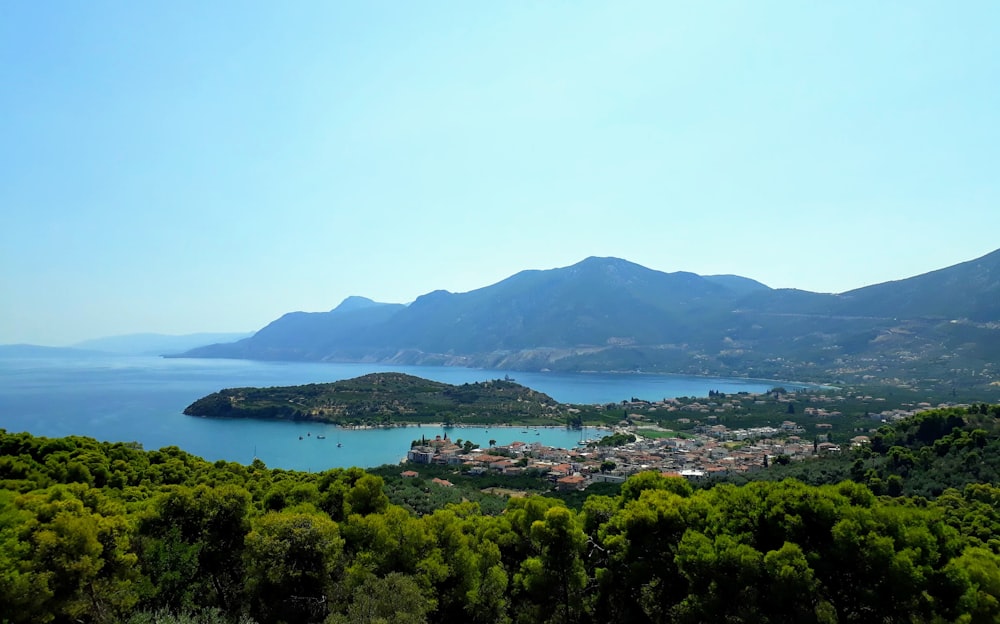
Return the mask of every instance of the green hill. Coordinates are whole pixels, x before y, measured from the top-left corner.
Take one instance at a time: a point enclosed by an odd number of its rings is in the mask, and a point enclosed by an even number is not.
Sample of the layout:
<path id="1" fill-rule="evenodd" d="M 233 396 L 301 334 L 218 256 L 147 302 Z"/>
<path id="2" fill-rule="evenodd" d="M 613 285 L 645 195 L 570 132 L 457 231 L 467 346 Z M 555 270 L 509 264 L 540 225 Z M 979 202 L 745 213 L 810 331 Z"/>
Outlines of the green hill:
<path id="1" fill-rule="evenodd" d="M 399 373 L 375 373 L 352 379 L 330 383 L 283 387 L 225 389 L 197 400 L 183 411 L 187 415 L 207 417 L 305 420 L 352 425 L 370 425 L 385 426 L 397 424 L 430 422 L 492 424 L 497 423 L 564 424 L 566 408 L 547 395 L 506 380 L 479 382 L 457 386 Z"/>

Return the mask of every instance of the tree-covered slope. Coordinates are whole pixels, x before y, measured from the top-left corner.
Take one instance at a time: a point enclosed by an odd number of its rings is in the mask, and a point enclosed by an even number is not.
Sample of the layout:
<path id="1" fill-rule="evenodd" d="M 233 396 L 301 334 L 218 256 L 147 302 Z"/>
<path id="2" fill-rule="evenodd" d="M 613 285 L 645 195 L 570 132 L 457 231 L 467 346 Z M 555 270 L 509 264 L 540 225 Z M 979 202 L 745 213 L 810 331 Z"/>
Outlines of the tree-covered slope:
<path id="1" fill-rule="evenodd" d="M 618 496 L 590 496 L 578 512 L 545 497 L 511 498 L 502 514 L 486 515 L 475 503 L 459 502 L 417 517 L 388 502 L 380 479 L 357 469 L 302 473 L 222 462 L 209 463 L 174 448 L 145 452 L 133 445 L 101 443 L 85 438 L 48 439 L 0 431 L 0 617 L 11 623 L 44 622 L 405 622 L 413 624 L 460 621 L 476 623 L 837 622 L 996 622 L 1000 614 L 1000 489 L 987 483 L 944 492 L 937 500 L 877 497 L 866 486 L 848 482 L 817 487 L 790 480 L 693 491 L 686 481 L 644 472 L 627 480 Z"/>
<path id="2" fill-rule="evenodd" d="M 882 426 L 870 438 L 870 442 L 851 445 L 842 439 L 843 452 L 772 467 L 730 479 L 738 484 L 751 480 L 778 480 L 791 477 L 815 485 L 833 483 L 848 479 L 864 484 L 877 494 L 912 495 L 933 498 L 950 489 L 961 489 L 971 484 L 982 483 L 1000 484 L 1000 405 L 977 404 L 967 408 L 951 408 L 930 410 L 899 422 Z"/>

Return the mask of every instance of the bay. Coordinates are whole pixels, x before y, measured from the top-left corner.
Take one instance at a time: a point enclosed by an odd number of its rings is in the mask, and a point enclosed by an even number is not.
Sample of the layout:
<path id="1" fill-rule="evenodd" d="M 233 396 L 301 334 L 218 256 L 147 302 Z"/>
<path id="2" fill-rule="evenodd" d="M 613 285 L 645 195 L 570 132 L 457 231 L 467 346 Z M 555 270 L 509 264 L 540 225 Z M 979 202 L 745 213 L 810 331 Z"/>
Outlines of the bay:
<path id="1" fill-rule="evenodd" d="M 448 367 L 385 366 L 374 364 L 266 362 L 236 360 L 170 359 L 143 356 L 83 355 L 73 357 L 0 357 L 0 429 L 50 437 L 81 435 L 108 441 L 138 441 L 148 450 L 172 445 L 212 461 L 221 459 L 249 464 L 256 456 L 271 467 L 316 471 L 334 467 L 373 466 L 400 461 L 413 439 L 445 433 L 441 428 L 430 426 L 371 430 L 347 430 L 331 425 L 250 420 L 203 419 L 182 415 L 182 409 L 200 397 L 223 388 L 254 386 L 265 387 L 336 381 L 375 372 L 397 371 L 456 385 L 512 376 L 516 381 L 567 403 L 614 403 L 634 397 L 647 400 L 684 396 L 707 396 L 709 390 L 728 392 L 762 392 L 780 383 L 775 381 L 644 374 L 534 373 Z M 503 445 L 516 440 L 541 442 L 551 446 L 573 447 L 582 433 L 559 427 L 525 430 L 519 427 L 467 428 L 449 430 L 451 437 L 471 440 L 485 447 L 491 438 Z"/>

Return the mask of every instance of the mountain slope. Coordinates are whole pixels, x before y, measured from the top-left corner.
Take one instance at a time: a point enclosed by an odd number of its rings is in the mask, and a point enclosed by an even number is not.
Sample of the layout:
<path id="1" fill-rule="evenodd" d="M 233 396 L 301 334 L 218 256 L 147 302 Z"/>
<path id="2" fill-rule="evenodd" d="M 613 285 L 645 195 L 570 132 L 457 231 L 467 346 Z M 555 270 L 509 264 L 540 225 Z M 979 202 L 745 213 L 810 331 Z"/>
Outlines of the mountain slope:
<path id="1" fill-rule="evenodd" d="M 250 337 L 231 344 L 216 344 L 189 351 L 184 357 L 221 357 L 278 360 L 321 360 L 333 350 L 354 347 L 362 347 L 358 353 L 363 355 L 365 348 L 377 345 L 366 345 L 363 339 L 364 331 L 372 326 L 381 324 L 406 307 L 400 304 L 379 303 L 362 297 L 349 297 L 332 311 L 316 313 L 298 312 L 288 313 L 266 326 Z"/>
<path id="2" fill-rule="evenodd" d="M 660 344 L 686 340 L 703 325 L 706 318 L 726 315 L 748 283 L 740 283 L 734 288 L 688 272 L 662 273 L 616 258 L 589 258 L 573 266 L 545 271 L 524 271 L 491 286 L 464 293 L 436 291 L 420 297 L 410 305 L 382 304 L 352 297 L 328 313 L 295 312 L 283 316 L 247 339 L 230 345 L 214 345 L 184 354 L 193 357 L 246 357 L 258 359 L 309 359 L 385 357 L 407 351 L 456 355 L 541 348 L 589 348 L 613 345 Z"/>
<path id="3" fill-rule="evenodd" d="M 840 294 L 840 309 L 871 316 L 890 316 L 908 318 L 915 316 L 948 319 L 962 318 L 977 322 L 987 322 L 1000 320 L 1000 249 L 980 258 L 906 279 L 874 285 Z"/>
<path id="4" fill-rule="evenodd" d="M 386 337 L 392 344 L 425 350 L 474 352 L 545 347 L 556 348 L 605 346 L 609 344 L 654 344 L 682 340 L 692 332 L 704 314 L 716 314 L 737 298 L 732 290 L 691 273 L 662 273 L 616 258 L 589 258 L 573 266 L 547 271 L 524 271 L 491 286 L 465 293 L 455 294 L 439 291 L 420 297 L 386 329 Z"/>
<path id="5" fill-rule="evenodd" d="M 1000 362 L 1000 250 L 982 258 L 904 280 L 875 285 L 841 294 L 824 294 L 792 289 L 773 289 L 753 280 L 731 275 L 704 277 L 688 272 L 663 273 L 617 258 L 589 258 L 566 268 L 523 271 L 490 286 L 463 293 L 435 291 L 422 296 L 407 306 L 350 298 L 329 313 L 289 313 L 243 341 L 194 350 L 186 356 L 305 360 L 372 361 L 401 364 L 443 364 L 528 370 L 636 370 L 828 381 L 883 379 L 906 384 L 922 380 L 945 387 L 961 379 L 988 387 Z"/>

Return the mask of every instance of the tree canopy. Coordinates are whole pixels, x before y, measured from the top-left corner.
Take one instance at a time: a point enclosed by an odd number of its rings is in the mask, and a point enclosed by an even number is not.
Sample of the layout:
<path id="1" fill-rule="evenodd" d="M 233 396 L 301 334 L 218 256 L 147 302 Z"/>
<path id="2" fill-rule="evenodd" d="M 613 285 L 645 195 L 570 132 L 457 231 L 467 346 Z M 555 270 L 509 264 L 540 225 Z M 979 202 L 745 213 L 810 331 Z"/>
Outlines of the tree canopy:
<path id="1" fill-rule="evenodd" d="M 616 496 L 590 496 L 577 511 L 554 499 L 537 496 L 510 499 L 502 513 L 488 514 L 476 502 L 456 501 L 418 515 L 388 501 L 381 477 L 356 469 L 304 473 L 219 461 L 212 464 L 172 447 L 148 452 L 136 446 L 75 437 L 52 439 L 0 431 L 0 620 L 11 622 L 438 622 L 513 623 L 618 622 L 995 622 L 1000 616 L 1000 489 L 995 482 L 967 483 L 930 498 L 876 492 L 866 478 L 812 486 L 793 479 L 695 489 L 685 480 L 646 472 L 631 477 Z M 884 460 L 903 466 L 910 461 L 897 442 L 913 439 L 917 466 L 926 447 L 930 457 L 947 458 L 954 448 L 980 449 L 988 447 L 994 411 L 977 409 L 927 415 L 884 434 Z M 950 439 L 944 454 L 938 442 Z"/>

